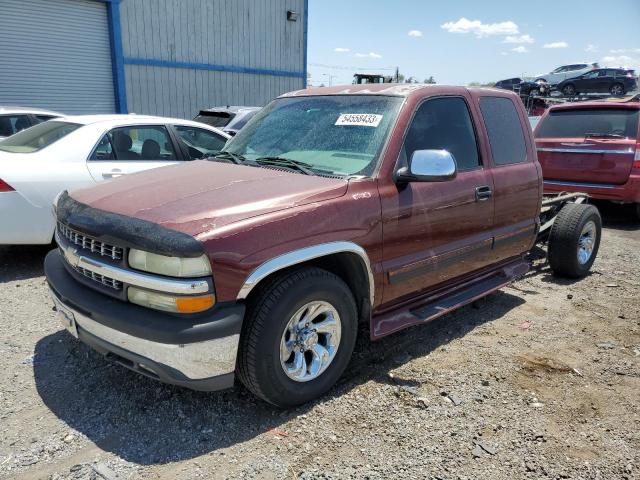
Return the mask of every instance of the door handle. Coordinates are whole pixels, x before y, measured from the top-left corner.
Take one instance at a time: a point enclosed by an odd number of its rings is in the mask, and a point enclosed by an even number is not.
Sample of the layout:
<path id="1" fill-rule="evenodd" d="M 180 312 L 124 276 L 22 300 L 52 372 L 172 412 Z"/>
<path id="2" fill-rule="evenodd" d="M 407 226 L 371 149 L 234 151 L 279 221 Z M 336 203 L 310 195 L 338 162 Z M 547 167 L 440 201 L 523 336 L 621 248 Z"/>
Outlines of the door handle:
<path id="1" fill-rule="evenodd" d="M 488 186 L 480 186 L 475 188 L 475 195 L 476 201 L 485 201 L 492 197 L 492 191 L 490 187 Z"/>
<path id="2" fill-rule="evenodd" d="M 113 169 L 109 172 L 102 173 L 102 177 L 105 179 L 116 178 L 123 175 L 122 171 L 119 169 Z"/>

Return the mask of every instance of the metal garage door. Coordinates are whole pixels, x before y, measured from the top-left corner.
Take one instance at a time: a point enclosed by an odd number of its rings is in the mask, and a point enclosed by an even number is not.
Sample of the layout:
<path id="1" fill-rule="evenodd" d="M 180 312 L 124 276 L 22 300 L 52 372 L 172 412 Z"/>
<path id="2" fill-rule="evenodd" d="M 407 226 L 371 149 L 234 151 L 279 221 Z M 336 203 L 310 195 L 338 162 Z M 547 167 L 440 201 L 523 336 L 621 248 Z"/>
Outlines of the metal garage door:
<path id="1" fill-rule="evenodd" d="M 115 111 L 113 78 L 106 5 L 101 1 L 79 0 L 0 0 L 0 105 L 16 105 L 46 108 L 66 113 L 111 113 Z"/>

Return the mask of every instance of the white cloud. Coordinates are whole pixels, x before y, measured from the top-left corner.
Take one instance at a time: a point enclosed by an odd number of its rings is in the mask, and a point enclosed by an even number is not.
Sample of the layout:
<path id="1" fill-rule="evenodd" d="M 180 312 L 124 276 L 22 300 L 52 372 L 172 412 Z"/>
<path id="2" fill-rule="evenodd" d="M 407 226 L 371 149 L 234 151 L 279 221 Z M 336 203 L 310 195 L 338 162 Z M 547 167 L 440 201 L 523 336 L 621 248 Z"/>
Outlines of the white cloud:
<path id="1" fill-rule="evenodd" d="M 508 55 L 508 53 L 503 51 L 499 53 L 501 54 L 499 55 L 506 56 Z"/>
<path id="2" fill-rule="evenodd" d="M 423 35 L 423 33 L 419 30 L 411 30 L 408 32 L 408 36 L 413 37 L 422 37 Z"/>
<path id="3" fill-rule="evenodd" d="M 640 68 L 640 58 L 636 58 L 625 55 L 620 55 L 616 56 L 606 56 L 602 58 L 601 62 L 603 66 L 616 67 L 630 67 L 636 69 Z"/>
<path id="4" fill-rule="evenodd" d="M 337 47 L 334 50 L 334 52 L 341 53 L 349 52 L 350 50 L 349 48 Z"/>
<path id="5" fill-rule="evenodd" d="M 475 34 L 477 38 L 480 38 L 492 35 L 514 35 L 519 34 L 518 25 L 512 21 L 507 21 L 490 24 L 485 24 L 478 20 L 470 20 L 464 17 L 463 17 L 455 22 L 447 22 L 441 25 L 441 28 L 451 33 L 460 33 L 464 34 L 471 33 Z"/>
<path id="6" fill-rule="evenodd" d="M 382 58 L 382 56 L 374 52 L 370 52 L 368 53 L 356 53 L 355 56 L 361 58 Z"/>
<path id="7" fill-rule="evenodd" d="M 549 49 L 553 49 L 568 48 L 569 46 L 567 42 L 563 41 L 557 41 L 559 42 L 554 42 L 545 44 L 544 43 L 543 48 Z"/>
<path id="8" fill-rule="evenodd" d="M 534 38 L 527 34 L 523 35 L 517 36 L 512 36 L 510 35 L 505 37 L 503 43 L 514 44 L 531 44 L 535 42 Z"/>
<path id="9" fill-rule="evenodd" d="M 599 48 L 597 45 L 589 44 L 584 48 L 585 52 L 596 52 L 600 49 Z"/>
<path id="10" fill-rule="evenodd" d="M 510 50 L 514 52 L 517 53 L 528 53 L 529 51 L 526 47 L 521 45 L 522 46 L 515 47 Z"/>
<path id="11" fill-rule="evenodd" d="M 624 53 L 640 53 L 640 48 L 632 48 L 628 49 L 613 49 L 608 52 L 615 54 Z"/>

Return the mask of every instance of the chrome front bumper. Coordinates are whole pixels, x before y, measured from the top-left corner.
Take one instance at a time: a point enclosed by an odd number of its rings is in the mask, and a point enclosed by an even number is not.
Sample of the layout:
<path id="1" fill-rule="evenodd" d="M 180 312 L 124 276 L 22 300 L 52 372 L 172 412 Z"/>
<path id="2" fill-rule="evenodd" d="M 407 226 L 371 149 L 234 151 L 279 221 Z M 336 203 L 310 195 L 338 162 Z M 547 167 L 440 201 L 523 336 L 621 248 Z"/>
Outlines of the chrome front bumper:
<path id="1" fill-rule="evenodd" d="M 86 332 L 110 345 L 150 361 L 142 364 L 143 368 L 160 377 L 163 373 L 155 371 L 154 364 L 168 367 L 183 376 L 185 381 L 205 379 L 234 372 L 239 339 L 239 334 L 195 343 L 174 345 L 155 342 L 132 336 L 101 324 L 64 304 L 58 299 L 55 293 L 51 292 L 56 308 L 58 317 L 64 327 L 75 337 L 83 340 L 82 333 Z"/>
<path id="2" fill-rule="evenodd" d="M 190 319 L 151 310 L 108 297 L 77 282 L 66 270 L 60 253 L 55 250 L 48 254 L 45 260 L 45 271 L 59 320 L 72 335 L 112 360 L 128 368 L 161 381 L 194 389 L 211 391 L 231 387 L 233 383 L 244 306 L 237 304 L 215 309 L 208 315 Z"/>

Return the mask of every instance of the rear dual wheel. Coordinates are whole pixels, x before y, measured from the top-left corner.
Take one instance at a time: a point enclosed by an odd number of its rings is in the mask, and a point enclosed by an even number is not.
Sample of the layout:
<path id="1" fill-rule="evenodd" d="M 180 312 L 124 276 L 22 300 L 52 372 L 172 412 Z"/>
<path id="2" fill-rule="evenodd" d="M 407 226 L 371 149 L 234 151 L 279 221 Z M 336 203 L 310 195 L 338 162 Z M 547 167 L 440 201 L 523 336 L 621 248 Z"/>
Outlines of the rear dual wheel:
<path id="1" fill-rule="evenodd" d="M 357 315 L 356 302 L 348 286 L 337 276 L 320 268 L 311 267 L 298 269 L 276 277 L 263 286 L 250 303 L 247 318 L 243 327 L 238 358 L 237 371 L 240 381 L 255 395 L 277 406 L 286 408 L 301 404 L 320 396 L 330 389 L 343 373 L 351 357 L 357 334 Z"/>

